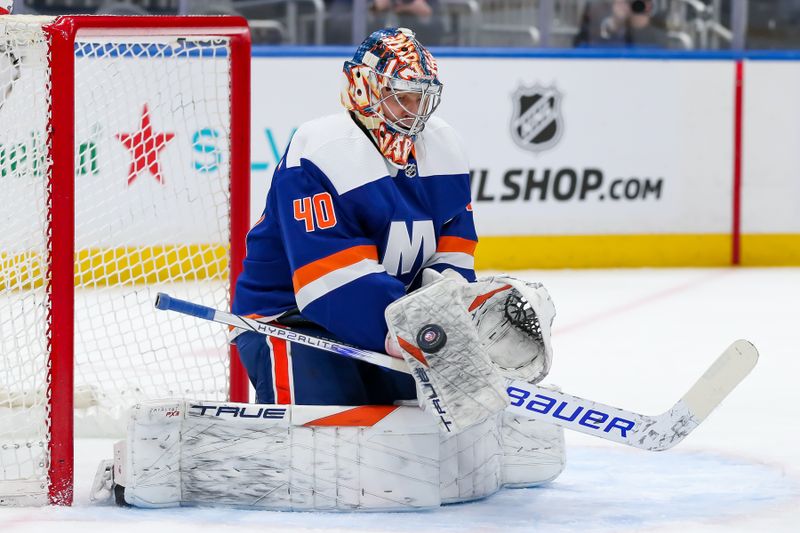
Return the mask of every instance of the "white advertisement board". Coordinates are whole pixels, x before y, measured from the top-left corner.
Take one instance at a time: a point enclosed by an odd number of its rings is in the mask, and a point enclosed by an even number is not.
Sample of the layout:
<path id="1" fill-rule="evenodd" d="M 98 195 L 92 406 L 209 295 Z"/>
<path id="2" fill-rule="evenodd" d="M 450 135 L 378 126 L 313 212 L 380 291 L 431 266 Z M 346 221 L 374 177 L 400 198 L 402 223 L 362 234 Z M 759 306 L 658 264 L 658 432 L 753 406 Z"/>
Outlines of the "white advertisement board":
<path id="1" fill-rule="evenodd" d="M 800 92 L 800 61 L 744 61 L 744 68 L 741 207 L 742 265 L 800 265 L 800 149 L 800 102 L 797 97 Z"/>
<path id="2" fill-rule="evenodd" d="M 474 207 L 482 235 L 568 235 L 684 233 L 722 233 L 730 231 L 731 176 L 733 159 L 731 137 L 734 70 L 731 62 L 682 62 L 658 60 L 494 59 L 450 59 L 442 62 L 442 75 L 447 83 L 440 114 L 462 133 L 470 155 L 473 178 Z"/>
<path id="3" fill-rule="evenodd" d="M 800 96 L 800 61 L 747 61 L 745 65 L 745 77 L 743 129 L 742 233 L 800 233 Z"/>
<path id="4" fill-rule="evenodd" d="M 439 114 L 460 132 L 469 153 L 477 226 L 481 236 L 520 235 L 571 235 L 674 233 L 729 233 L 731 218 L 733 67 L 732 62 L 643 60 L 629 61 L 616 60 L 456 58 L 440 58 L 440 73 L 445 86 Z M 295 128 L 306 119 L 342 110 L 338 100 L 342 58 L 266 58 L 253 59 L 253 220 L 259 216 L 270 175 Z"/>
<path id="5" fill-rule="evenodd" d="M 478 234 L 494 255 L 513 248 L 520 267 L 532 256 L 519 253 L 522 244 L 554 257 L 550 266 L 607 266 L 625 264 L 727 264 L 733 226 L 735 83 L 736 60 L 730 59 L 669 60 L 656 59 L 489 57 L 444 57 L 438 59 L 445 92 L 438 113 L 458 130 L 468 153 Z M 89 121 L 77 127 L 76 186 L 84 203 L 107 201 L 134 205 L 145 197 L 152 213 L 174 210 L 169 191 L 193 184 L 222 182 L 227 170 L 227 102 L 216 97 L 218 80 L 225 79 L 224 60 L 187 61 L 181 75 L 165 63 L 162 79 L 174 84 L 169 94 L 197 95 L 201 104 L 181 105 L 152 90 L 134 61 L 126 61 L 126 75 L 113 77 L 117 85 L 78 86 L 76 107 Z M 800 69 L 798 61 L 749 61 L 745 61 L 744 91 L 741 223 L 744 264 L 767 264 L 800 258 L 800 151 L 793 149 L 800 141 Z M 298 125 L 310 119 L 344 111 L 339 102 L 344 56 L 255 56 L 252 64 L 251 221 L 259 218 L 273 172 Z M 144 215 L 104 222 L 115 229 L 102 245 L 137 244 L 145 233 L 155 231 L 175 241 L 199 243 L 225 240 L 218 228 L 182 222 L 203 219 L 204 206 L 200 212 L 182 212 L 167 228 Z M 0 139 L 0 178 L 8 178 L 19 164 L 32 165 L 41 141 L 24 128 L 8 126 Z M 148 125 L 165 139 L 157 158 L 159 172 L 144 167 L 129 171 L 135 157 L 124 140 Z M 96 80 L 107 59 L 79 59 L 79 79 Z M 225 183 L 221 188 L 197 191 L 198 197 L 225 203 Z M 91 91 L 115 93 L 115 112 L 95 105 L 102 98 Z M 34 99 L 34 90 L 16 90 L 10 97 Z M 575 261 L 580 255 L 608 256 L 606 261 Z M 773 251 L 799 248 L 782 259 Z M 28 244 L 15 240 L 8 249 L 25 249 Z M 79 214 L 79 226 L 97 224 Z M 22 186 L 17 181 L 5 179 L 6 187 Z M 148 60 L 159 71 L 162 60 Z"/>

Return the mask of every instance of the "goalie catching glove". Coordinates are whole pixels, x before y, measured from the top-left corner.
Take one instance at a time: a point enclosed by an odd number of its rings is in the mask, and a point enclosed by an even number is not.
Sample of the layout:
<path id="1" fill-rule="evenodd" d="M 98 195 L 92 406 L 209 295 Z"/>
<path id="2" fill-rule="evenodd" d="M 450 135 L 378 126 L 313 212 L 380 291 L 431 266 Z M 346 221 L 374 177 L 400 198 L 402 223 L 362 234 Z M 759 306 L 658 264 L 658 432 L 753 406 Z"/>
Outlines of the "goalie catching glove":
<path id="1" fill-rule="evenodd" d="M 524 281 L 507 275 L 498 275 L 479 279 L 476 283 L 467 284 L 464 290 L 465 301 L 482 345 L 495 365 L 504 377 L 534 383 L 540 382 L 549 372 L 552 358 L 551 331 L 555 309 L 549 294 L 543 285 Z"/>
<path id="2" fill-rule="evenodd" d="M 508 379 L 521 380 L 532 383 L 538 383 L 549 373 L 552 359 L 551 330 L 556 311 L 551 298 L 545 287 L 539 283 L 529 282 L 504 274 L 481 278 L 473 283 L 468 283 L 454 271 L 449 269 L 441 273 L 427 268 L 422 275 L 423 286 L 445 277 L 450 277 L 461 282 L 462 302 L 470 315 L 482 346 L 501 374 Z"/>
<path id="3" fill-rule="evenodd" d="M 439 418 L 440 427 L 443 431 L 456 432 L 487 419 L 508 405 L 504 378 L 540 381 L 549 370 L 552 351 L 550 344 L 550 328 L 555 312 L 547 291 L 540 284 L 532 284 L 506 276 L 497 276 L 469 283 L 459 276 L 442 275 L 432 271 L 424 271 L 422 288 L 392 303 L 386 310 L 386 319 L 389 330 L 387 352 L 401 355 L 409 365 L 417 385 L 419 402 L 426 410 Z"/>

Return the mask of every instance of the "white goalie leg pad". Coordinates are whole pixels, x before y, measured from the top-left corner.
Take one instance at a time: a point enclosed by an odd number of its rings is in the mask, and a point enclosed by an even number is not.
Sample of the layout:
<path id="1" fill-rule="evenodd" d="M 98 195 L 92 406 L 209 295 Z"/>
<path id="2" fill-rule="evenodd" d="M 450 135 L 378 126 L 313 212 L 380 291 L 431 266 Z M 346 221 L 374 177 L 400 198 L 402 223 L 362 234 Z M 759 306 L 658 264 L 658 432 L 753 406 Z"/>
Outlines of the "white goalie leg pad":
<path id="1" fill-rule="evenodd" d="M 183 419 L 186 413 L 186 404 L 182 401 L 141 403 L 132 408 L 124 456 L 120 457 L 115 456 L 115 469 L 124 472 L 125 500 L 130 505 L 149 508 L 174 507 L 180 505 L 182 497 L 182 485 L 181 468 Z"/>
<path id="2" fill-rule="evenodd" d="M 223 506 L 277 510 L 413 510 L 436 507 L 440 504 L 439 453 L 439 431 L 435 420 L 415 407 L 369 406 L 359 407 L 222 404 L 211 402 L 154 402 L 136 406 L 133 411 L 128 435 L 125 462 L 125 502 L 138 507 Z"/>
<path id="3" fill-rule="evenodd" d="M 560 475 L 566 465 L 566 451 L 563 427 L 505 412 L 502 413 L 501 436 L 503 447 L 502 484 L 507 487 L 518 488 L 538 485 L 551 481 Z"/>
<path id="4" fill-rule="evenodd" d="M 440 448 L 440 464 L 441 498 L 443 504 L 464 502 L 484 498 L 496 492 L 502 485 L 503 445 L 501 439 L 501 424 L 503 413 L 499 413 L 486 420 L 474 425 L 456 434 L 442 432 Z"/>
<path id="5" fill-rule="evenodd" d="M 442 504 L 457 503 L 480 499 L 491 495 L 502 487 L 517 488 L 537 486 L 551 481 L 558 477 L 564 469 L 566 461 L 565 445 L 563 428 L 532 419 L 503 412 L 490 419 L 470 427 L 457 434 L 442 434 L 440 468 Z"/>
<path id="6" fill-rule="evenodd" d="M 391 340 L 398 346 L 417 383 L 418 397 L 425 410 L 436 416 L 443 432 L 457 432 L 488 419 L 505 408 L 508 402 L 504 380 L 482 347 L 472 321 L 463 303 L 463 292 L 469 284 L 446 276 L 394 302 L 387 307 L 385 314 Z"/>
<path id="7" fill-rule="evenodd" d="M 481 279 L 469 286 L 466 296 L 468 310 L 472 314 L 473 322 L 483 347 L 504 377 L 536 383 L 545 377 L 550 369 L 552 359 L 551 330 L 555 309 L 549 294 L 542 284 L 527 282 L 504 274 Z"/>
<path id="8" fill-rule="evenodd" d="M 416 407 L 367 406 L 357 407 L 230 404 L 170 401 L 141 404 L 133 408 L 128 438 L 114 446 L 113 472 L 106 460 L 93 488 L 93 502 L 110 498 L 120 484 L 125 502 L 138 507 L 215 506 L 271 510 L 396 511 L 421 509 L 488 497 L 502 486 L 521 487 L 541 484 L 556 478 L 564 468 L 564 441 L 562 428 L 501 412 L 458 433 L 440 433 L 435 420 Z"/>

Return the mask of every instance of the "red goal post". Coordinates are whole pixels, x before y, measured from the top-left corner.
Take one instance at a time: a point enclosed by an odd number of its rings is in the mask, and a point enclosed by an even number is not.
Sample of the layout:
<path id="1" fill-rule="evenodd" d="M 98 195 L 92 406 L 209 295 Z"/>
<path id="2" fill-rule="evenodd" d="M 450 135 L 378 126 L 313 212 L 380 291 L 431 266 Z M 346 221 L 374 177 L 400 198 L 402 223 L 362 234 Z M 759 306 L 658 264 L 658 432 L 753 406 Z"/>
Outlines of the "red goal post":
<path id="1" fill-rule="evenodd" d="M 15 36 L 5 38 L 6 63 L 15 69 L 38 68 L 46 78 L 49 115 L 42 141 L 35 130 L 25 141 L 0 145 L 0 174 L 13 186 L 44 174 L 45 252 L 0 248 L 0 297 L 7 293 L 9 322 L 33 304 L 13 305 L 40 287 L 46 310 L 44 325 L 31 328 L 44 336 L 47 376 L 36 383 L 44 383 L 46 406 L 36 408 L 36 386 L 14 389 L 16 381 L 4 384 L 16 392 L 0 394 L 0 406 L 13 415 L 16 408 L 45 414 L 42 458 L 18 459 L 35 467 L 46 463 L 47 500 L 52 504 L 71 505 L 73 498 L 73 427 L 76 344 L 96 347 L 103 365 L 118 361 L 120 373 L 130 374 L 153 363 L 166 369 L 155 373 L 169 393 L 203 395 L 204 388 L 170 384 L 195 371 L 171 366 L 178 347 L 151 347 L 128 331 L 116 332 L 114 322 L 78 340 L 77 331 L 86 317 L 76 317 L 76 293 L 89 300 L 87 316 L 111 314 L 120 323 L 142 324 L 138 330 L 155 328 L 145 310 L 135 317 L 127 315 L 135 297 L 149 297 L 149 287 L 163 283 L 196 284 L 199 291 L 225 277 L 228 305 L 244 256 L 245 236 L 249 226 L 250 40 L 247 22 L 240 17 L 163 17 L 65 16 L 53 18 L 6 16 L 0 18 L 6 32 L 14 25 L 29 25 L 30 33 L 43 32 L 42 50 L 28 49 Z M 83 72 L 127 56 L 136 65 L 150 61 L 159 68 L 154 95 L 160 105 L 136 104 L 137 125 L 109 127 L 105 122 L 130 112 L 133 104 L 123 100 L 137 80 L 146 76 L 134 71 L 119 87 L 120 69 L 92 79 L 76 79 L 76 57 L 88 65 Z M 126 199 L 100 209 L 101 201 L 118 193 L 98 193 L 98 180 L 87 184 L 78 178 L 87 165 L 94 181 L 114 174 L 114 189 L 144 198 L 135 216 Z M 122 236 L 144 218 L 140 213 L 162 219 L 174 216 L 166 225 L 175 231 L 168 239 L 166 230 L 156 233 L 152 243 L 126 241 Z M 235 352 L 231 349 L 228 369 L 219 369 L 229 376 L 228 399 L 247 402 L 248 380 Z M 41 503 L 40 496 L 14 498 L 14 487 L 34 487 L 42 480 L 24 478 L 26 468 L 19 467 L 21 480 L 0 478 L 0 504 Z M 4 473 L 13 469 L 20 448 L 37 446 L 35 429 L 5 438 L 0 427 L 0 445 L 18 450 L 0 457 Z M 104 120 L 95 119 L 87 131 L 97 139 L 84 151 L 83 139 L 76 138 L 81 105 L 86 110 L 104 109 Z M 14 89 L 22 90 L 24 76 L 0 75 L 0 84 L 5 83 L 10 94 L 0 101 L 0 113 L 12 113 Z M 184 227 L 198 225 L 220 212 L 210 232 L 217 241 L 210 245 Z M 12 357 L 33 343 L 11 340 L 0 357 L 0 362 L 12 367 Z M 95 244 L 75 227 L 103 226 L 108 220 L 109 231 Z M 191 189 L 200 177 L 222 180 L 220 190 Z M 179 122 L 194 123 L 197 113 L 221 124 L 210 127 L 198 121 L 193 134 Z M 193 331 L 173 327 L 165 332 L 191 344 Z M 78 205 L 88 202 L 100 220 L 86 223 Z M 212 195 L 216 202 L 194 213 L 187 204 L 201 202 Z M 92 301 L 91 290 L 110 287 L 110 295 Z M 96 372 L 100 389 L 115 367 Z M 139 367 L 129 362 L 141 352 L 149 356 Z M 84 105 L 80 99 L 87 93 L 100 96 Z M 117 164 L 102 159 L 106 153 L 113 153 Z M 129 342 L 137 345 L 139 351 L 124 352 Z M 165 200 L 167 187 L 175 188 L 174 196 Z M 191 168 L 187 156 L 201 158 Z M 140 393 L 148 387 L 133 384 L 132 389 Z M 84 202 L 79 194 L 98 196 Z M 174 98 L 163 94 L 187 90 Z M 215 284 L 208 294 L 221 294 Z M 44 143 L 41 156 L 32 154 Z M 141 192 L 144 188 L 153 191 L 151 197 Z M 199 66 L 207 58 L 212 67 Z M 81 361 L 81 369 L 95 364 Z M 197 371 L 200 380 L 208 370 Z M 125 387 L 113 385 L 114 393 Z"/>

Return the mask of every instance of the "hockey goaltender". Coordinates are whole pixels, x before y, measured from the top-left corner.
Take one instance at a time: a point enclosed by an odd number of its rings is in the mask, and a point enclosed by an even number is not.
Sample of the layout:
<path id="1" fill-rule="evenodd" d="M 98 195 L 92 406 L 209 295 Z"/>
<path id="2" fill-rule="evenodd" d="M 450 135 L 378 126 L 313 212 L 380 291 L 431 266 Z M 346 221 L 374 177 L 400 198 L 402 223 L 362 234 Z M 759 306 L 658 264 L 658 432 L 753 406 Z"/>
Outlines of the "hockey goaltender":
<path id="1" fill-rule="evenodd" d="M 696 427 L 753 366 L 758 355 L 747 341 L 735 342 L 673 409 L 657 417 L 646 417 L 535 385 L 549 373 L 552 356 L 550 335 L 555 309 L 545 287 L 505 275 L 476 279 L 473 255 L 477 241 L 472 215 L 467 161 L 454 130 L 433 116 L 443 94 L 436 61 L 407 28 L 374 31 L 344 65 L 342 100 L 347 112 L 310 121 L 299 128 L 274 174 L 263 215 L 248 234 L 244 270 L 238 281 L 232 314 L 184 302 L 171 307 L 167 295 L 156 306 L 238 326 L 232 335 L 256 393 L 257 405 L 177 400 L 142 403 L 133 407 L 126 440 L 115 445 L 114 459 L 101 463 L 92 491 L 96 501 L 114 494 L 118 503 L 150 508 L 206 505 L 275 510 L 414 510 L 483 498 L 504 487 L 528 487 L 552 481 L 566 464 L 562 426 L 649 450 L 667 449 Z"/>
<path id="2" fill-rule="evenodd" d="M 475 280 L 473 252 L 477 241 L 471 211 L 467 160 L 452 128 L 433 115 L 443 92 L 435 59 L 407 28 L 374 31 L 344 65 L 342 99 L 347 111 L 301 125 L 274 175 L 263 216 L 248 235 L 248 251 L 232 311 L 332 339 L 404 357 L 414 371 L 409 375 L 249 331 L 236 331 L 235 341 L 256 393 L 258 404 L 225 404 L 186 400 L 144 403 L 134 407 L 126 441 L 115 446 L 115 460 L 102 464 L 95 485 L 96 499 L 112 486 L 119 502 L 141 507 L 207 505 L 284 510 L 413 510 L 486 497 L 504 486 L 531 486 L 558 477 L 565 463 L 562 428 L 506 413 L 505 377 L 537 382 L 550 370 L 550 327 L 555 311 L 544 287 L 504 277 Z M 528 320 L 508 321 L 507 302 L 522 302 Z"/>

